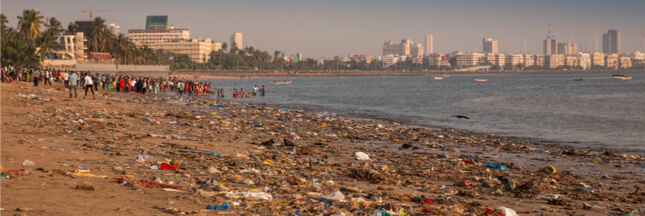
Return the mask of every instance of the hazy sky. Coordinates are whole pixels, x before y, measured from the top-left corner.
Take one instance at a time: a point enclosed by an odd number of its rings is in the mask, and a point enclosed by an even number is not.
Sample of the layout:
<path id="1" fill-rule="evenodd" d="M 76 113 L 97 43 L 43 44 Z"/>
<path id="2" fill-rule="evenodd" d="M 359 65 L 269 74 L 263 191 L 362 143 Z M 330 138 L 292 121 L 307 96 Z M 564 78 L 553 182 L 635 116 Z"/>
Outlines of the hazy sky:
<path id="1" fill-rule="evenodd" d="M 169 23 L 178 28 L 188 28 L 191 32 L 191 38 L 210 38 L 215 41 L 229 43 L 229 37 L 234 32 L 242 32 L 244 36 L 244 46 L 254 45 L 257 49 L 268 51 L 271 55 L 276 49 L 291 54 L 302 52 L 304 57 L 314 58 L 353 54 L 381 55 L 383 42 L 390 40 L 397 42 L 404 38 L 423 44 L 425 34 L 434 34 L 434 51 L 444 53 L 456 51 L 481 51 L 483 37 L 490 37 L 499 42 L 499 52 L 522 52 L 525 33 L 528 52 L 542 53 L 542 41 L 547 35 L 548 25 L 551 21 L 552 33 L 560 41 L 566 41 L 571 34 L 571 42 L 584 44 L 579 51 L 595 51 L 594 29 L 598 31 L 598 50 L 602 51 L 602 34 L 613 28 L 621 32 L 621 52 L 643 51 L 643 36 L 640 31 L 645 30 L 645 0 L 459 0 L 441 1 L 419 0 L 415 1 L 349 0 L 287 0 L 277 1 L 261 0 L 255 1 L 169 0 L 1 0 L 1 11 L 9 18 L 10 26 L 16 26 L 17 18 L 24 9 L 37 9 L 44 17 L 57 17 L 66 28 L 70 21 L 90 19 L 88 13 L 80 13 L 93 6 L 95 10 L 114 8 L 115 12 L 98 12 L 94 14 L 120 26 L 122 34 L 129 29 L 144 29 L 146 15 L 169 15 Z"/>

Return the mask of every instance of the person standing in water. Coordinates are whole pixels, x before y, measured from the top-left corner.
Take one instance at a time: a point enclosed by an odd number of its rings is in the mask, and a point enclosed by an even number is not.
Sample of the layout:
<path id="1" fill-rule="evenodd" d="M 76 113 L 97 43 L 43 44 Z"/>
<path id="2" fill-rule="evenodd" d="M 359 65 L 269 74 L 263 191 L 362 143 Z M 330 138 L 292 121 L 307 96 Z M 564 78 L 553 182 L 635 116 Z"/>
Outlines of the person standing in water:
<path id="1" fill-rule="evenodd" d="M 266 86 L 262 85 L 261 92 L 261 96 L 265 96 L 265 87 Z"/>

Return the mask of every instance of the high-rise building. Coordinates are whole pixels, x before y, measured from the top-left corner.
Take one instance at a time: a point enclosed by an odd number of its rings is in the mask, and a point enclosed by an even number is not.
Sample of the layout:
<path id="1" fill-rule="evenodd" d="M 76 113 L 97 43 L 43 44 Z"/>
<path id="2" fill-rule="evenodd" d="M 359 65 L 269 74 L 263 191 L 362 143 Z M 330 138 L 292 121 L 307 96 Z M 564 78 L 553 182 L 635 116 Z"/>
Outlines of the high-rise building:
<path id="1" fill-rule="evenodd" d="M 430 54 L 434 53 L 433 50 L 433 35 L 426 35 L 425 38 L 425 51 L 426 55 L 430 55 Z"/>
<path id="2" fill-rule="evenodd" d="M 162 42 L 176 42 L 186 40 L 190 40 L 190 31 L 187 29 L 176 29 L 172 26 L 167 26 L 168 20 L 168 16 L 147 16 L 145 29 L 128 29 L 128 37 L 136 46 L 143 45 L 149 45 L 153 43 Z"/>
<path id="3" fill-rule="evenodd" d="M 606 53 L 614 53 L 619 54 L 620 52 L 620 32 L 617 31 L 612 29 L 607 32 L 609 33 L 603 34 L 603 52 Z"/>
<path id="4" fill-rule="evenodd" d="M 117 24 L 112 23 L 108 25 L 108 28 L 109 32 L 116 36 L 118 36 L 120 33 L 120 26 L 115 25 Z"/>
<path id="5" fill-rule="evenodd" d="M 394 42 L 390 40 L 391 41 L 385 42 L 385 43 L 383 47 L 383 55 L 406 56 L 423 56 L 423 46 L 420 44 L 416 44 L 411 41 L 412 40 L 407 39 L 403 39 L 400 44 L 394 44 Z"/>
<path id="6" fill-rule="evenodd" d="M 573 43 L 557 43 L 557 53 L 566 55 L 567 54 L 574 54 L 578 53 L 577 50 L 577 44 Z"/>
<path id="7" fill-rule="evenodd" d="M 243 37 L 242 33 L 235 32 L 237 33 L 233 33 L 230 38 L 230 46 L 232 49 L 234 45 L 238 50 L 242 50 L 243 48 Z"/>
<path id="8" fill-rule="evenodd" d="M 493 39 L 491 38 L 484 38 L 483 41 L 483 49 L 482 49 L 484 53 L 498 53 L 498 41 L 491 40 Z"/>
<path id="9" fill-rule="evenodd" d="M 166 15 L 161 15 L 157 16 L 147 16 L 146 18 L 146 22 L 145 29 L 148 30 L 167 30 L 168 28 L 168 16 Z"/>
<path id="10" fill-rule="evenodd" d="M 92 21 L 75 21 L 75 23 L 77 26 L 77 32 L 83 32 L 83 33 L 86 38 L 89 37 L 91 29 L 92 29 Z"/>
<path id="11" fill-rule="evenodd" d="M 557 41 L 556 39 L 551 37 L 546 37 L 548 38 L 544 40 L 544 55 L 551 55 L 558 54 L 557 49 Z"/>

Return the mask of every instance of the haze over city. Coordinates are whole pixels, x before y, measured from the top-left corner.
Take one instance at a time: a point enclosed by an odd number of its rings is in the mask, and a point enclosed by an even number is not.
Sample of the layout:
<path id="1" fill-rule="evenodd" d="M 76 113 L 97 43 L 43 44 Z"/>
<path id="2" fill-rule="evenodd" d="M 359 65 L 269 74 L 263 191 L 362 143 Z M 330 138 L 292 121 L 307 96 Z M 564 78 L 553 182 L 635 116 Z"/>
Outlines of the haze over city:
<path id="1" fill-rule="evenodd" d="M 314 58 L 353 54 L 381 55 L 383 43 L 390 40 L 397 42 L 405 38 L 423 44 L 425 34 L 434 34 L 434 51 L 442 53 L 476 51 L 481 52 L 481 38 L 492 38 L 499 42 L 499 53 L 524 51 L 523 41 L 526 34 L 527 52 L 542 53 L 542 42 L 547 36 L 550 21 L 552 34 L 560 41 L 567 41 L 571 34 L 571 43 L 582 44 L 578 51 L 595 51 L 595 41 L 594 30 L 598 31 L 598 50 L 602 51 L 602 34 L 613 28 L 621 32 L 621 52 L 643 51 L 643 36 L 640 31 L 645 30 L 645 1 L 630 0 L 626 1 L 573 0 L 569 1 L 512 1 L 508 0 L 486 1 L 463 0 L 457 1 L 286 1 L 132 1 L 117 0 L 111 1 L 52 1 L 36 0 L 30 1 L 4 0 L 1 10 L 9 19 L 9 26 L 16 27 L 17 19 L 24 9 L 34 9 L 40 11 L 42 16 L 58 18 L 66 27 L 72 21 L 89 19 L 88 13 L 80 13 L 92 7 L 96 10 L 116 10 L 108 12 L 95 12 L 94 16 L 100 16 L 110 23 L 119 25 L 123 34 L 130 29 L 143 29 L 147 15 L 168 15 L 169 23 L 177 27 L 191 30 L 191 38 L 210 38 L 214 41 L 228 43 L 232 32 L 243 32 L 245 46 L 254 45 L 257 49 L 269 51 L 280 50 L 288 54 L 301 53 L 306 57 Z"/>

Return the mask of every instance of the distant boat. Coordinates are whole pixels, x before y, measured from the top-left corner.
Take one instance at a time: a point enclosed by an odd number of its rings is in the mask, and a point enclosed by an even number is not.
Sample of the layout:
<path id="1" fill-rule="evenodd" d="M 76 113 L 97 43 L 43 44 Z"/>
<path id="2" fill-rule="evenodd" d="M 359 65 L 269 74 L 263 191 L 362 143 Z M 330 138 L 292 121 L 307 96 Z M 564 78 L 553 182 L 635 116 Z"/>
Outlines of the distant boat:
<path id="1" fill-rule="evenodd" d="M 480 82 L 486 82 L 489 80 L 487 79 L 475 79 L 475 81 Z"/>
<path id="2" fill-rule="evenodd" d="M 271 84 L 277 84 L 275 85 L 286 84 L 291 84 L 292 81 L 288 81 L 280 82 L 272 81 Z"/>
<path id="3" fill-rule="evenodd" d="M 630 80 L 633 78 L 631 77 L 620 77 L 622 81 L 623 80 Z"/>
<path id="4" fill-rule="evenodd" d="M 574 78 L 574 81 L 581 81 L 584 79 L 580 78 Z"/>
<path id="5" fill-rule="evenodd" d="M 613 74 L 612 77 L 614 78 L 621 79 L 626 76 L 623 75 L 621 74 Z"/>
<path id="6" fill-rule="evenodd" d="M 434 80 L 443 80 L 443 77 L 434 77 Z"/>

